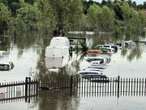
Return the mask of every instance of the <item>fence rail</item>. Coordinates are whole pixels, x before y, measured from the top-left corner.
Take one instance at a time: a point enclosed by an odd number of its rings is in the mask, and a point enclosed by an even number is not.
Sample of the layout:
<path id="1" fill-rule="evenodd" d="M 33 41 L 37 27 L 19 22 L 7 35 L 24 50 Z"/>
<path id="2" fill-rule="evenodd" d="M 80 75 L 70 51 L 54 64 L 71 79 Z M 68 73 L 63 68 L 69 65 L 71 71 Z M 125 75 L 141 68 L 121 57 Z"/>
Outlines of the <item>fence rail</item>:
<path id="1" fill-rule="evenodd" d="M 109 78 L 107 82 L 107 79 L 101 79 L 103 80 L 94 78 L 92 79 L 81 79 L 78 89 L 78 94 L 76 95 L 81 96 L 118 96 L 116 97 L 125 96 L 146 96 L 146 79 L 144 78 L 140 79 L 142 78 L 123 78 L 117 77 L 119 78 Z"/>
<path id="2" fill-rule="evenodd" d="M 95 97 L 106 96 L 114 96 L 118 97 L 123 96 L 146 96 L 146 78 L 120 78 L 119 76 L 115 78 L 97 78 L 91 77 L 87 78 L 83 78 L 79 76 L 69 76 L 71 77 L 63 78 L 56 78 L 58 79 L 51 78 L 47 81 L 34 81 L 27 77 L 25 81 L 10 83 L 0 83 L 0 101 L 16 99 L 21 98 L 25 98 L 26 101 L 28 101 L 30 97 L 37 96 L 39 92 L 45 90 L 49 92 L 47 93 L 52 93 L 52 95 L 58 95 L 62 94 L 63 95 L 87 97 L 91 96 Z"/>
<path id="3" fill-rule="evenodd" d="M 38 82 L 36 81 L 32 81 L 28 76 L 25 81 L 20 81 L 9 83 L 0 83 L 0 101 L 12 100 L 17 99 L 25 98 L 25 99 L 27 102 L 29 98 L 33 96 L 36 96 L 38 93 L 37 89 L 38 87 Z"/>
<path id="4" fill-rule="evenodd" d="M 55 90 L 59 91 L 58 93 L 64 92 L 66 90 L 67 91 L 69 91 L 70 95 L 79 96 L 86 96 L 84 97 L 93 96 L 114 96 L 118 97 L 123 96 L 146 96 L 146 78 L 120 78 L 119 76 L 115 78 L 93 78 L 95 77 L 84 78 L 76 76 L 71 76 L 70 78 L 66 79 L 61 79 L 56 81 L 50 80 L 51 81 L 41 83 L 40 86 L 41 89 L 51 91 Z M 64 91 L 62 91 L 63 89 Z"/>

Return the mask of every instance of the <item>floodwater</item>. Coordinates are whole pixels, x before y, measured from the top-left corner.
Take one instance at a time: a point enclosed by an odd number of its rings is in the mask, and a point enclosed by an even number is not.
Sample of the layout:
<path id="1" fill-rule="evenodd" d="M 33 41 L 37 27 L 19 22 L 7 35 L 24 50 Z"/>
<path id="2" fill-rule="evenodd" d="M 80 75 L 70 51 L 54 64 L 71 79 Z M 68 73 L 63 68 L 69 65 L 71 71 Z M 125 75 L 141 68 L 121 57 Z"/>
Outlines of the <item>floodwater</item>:
<path id="1" fill-rule="evenodd" d="M 96 109 L 103 110 L 145 110 L 146 108 L 146 100 L 144 96 L 130 96 L 132 97 L 126 96 L 124 96 L 117 98 L 118 97 L 108 96 L 99 97 L 101 96 L 81 97 L 75 97 L 59 95 L 51 95 L 46 91 L 47 92 L 42 92 L 38 97 L 34 98 L 31 99 L 29 103 L 22 99 L 23 100 L 16 100 L 12 101 L 0 102 L 0 109 L 3 110 L 9 110 L 10 108 L 13 110 L 98 110 Z M 24 80 L 26 76 L 27 77 L 29 76 L 35 79 L 37 78 L 39 79 L 43 79 L 47 75 L 44 68 L 43 69 L 44 59 L 43 53 L 45 47 L 42 42 L 41 45 L 35 44 L 31 45 L 27 48 L 23 47 L 19 47 L 19 45 L 15 44 L 10 45 L 10 49 L 7 49 L 8 53 L 7 55 L 0 56 L 0 60 L 8 60 L 13 62 L 14 66 L 13 70 L 7 71 L 0 71 L 0 82 L 8 82 L 19 81 Z M 116 53 L 111 56 L 111 62 L 106 66 L 108 67 L 104 70 L 104 74 L 111 77 L 117 77 L 118 75 L 122 77 L 138 77 L 142 78 L 146 77 L 146 71 L 145 67 L 146 63 L 146 45 L 144 44 L 140 44 L 139 48 L 135 48 L 124 50 L 120 50 Z M 74 63 L 70 65 L 65 72 L 67 75 L 71 73 L 76 74 L 76 73 L 79 69 L 78 62 L 72 62 Z"/>
<path id="2" fill-rule="evenodd" d="M 9 110 L 10 108 L 16 110 L 53 110 L 98 110 L 96 109 L 105 110 L 145 110 L 146 108 L 146 101 L 145 97 L 140 97 L 142 96 L 136 97 L 120 97 L 119 99 L 115 97 L 84 97 L 73 97 L 53 96 L 49 96 L 47 92 L 46 92 L 42 94 L 46 94 L 44 98 L 44 96 L 40 96 L 40 98 L 36 100 L 37 99 L 32 99 L 30 103 L 25 103 L 25 101 L 23 100 L 19 100 L 10 102 L 6 102 L 0 103 L 0 109 L 3 110 Z"/>
<path id="3" fill-rule="evenodd" d="M 25 50 L 21 50 L 23 51 L 22 55 L 19 54 L 19 49 L 18 51 L 17 47 L 13 47 L 10 51 L 10 53 L 5 59 L 5 55 L 3 58 L 0 58 L 1 60 L 6 61 L 12 61 L 14 65 L 14 68 L 12 70 L 8 71 L 0 71 L 0 76 L 1 74 L 0 80 L 1 82 L 5 82 L 16 81 L 21 80 L 19 81 L 26 79 L 24 78 L 30 76 L 34 75 L 33 72 L 36 72 L 37 63 L 39 56 L 37 53 L 37 49 L 35 48 L 30 48 Z"/>
<path id="4" fill-rule="evenodd" d="M 133 49 L 133 52 L 130 48 L 129 50 L 125 56 L 122 56 L 121 54 L 121 50 L 111 56 L 111 61 L 107 68 L 104 72 L 106 75 L 113 77 L 115 77 L 119 75 L 119 76 L 129 78 L 139 77 L 141 78 L 146 77 L 146 67 L 145 69 L 146 61 L 146 45 L 140 44 L 141 45 L 140 47 L 140 53 L 136 53 L 139 52 L 139 50 L 135 51 L 137 50 Z"/>

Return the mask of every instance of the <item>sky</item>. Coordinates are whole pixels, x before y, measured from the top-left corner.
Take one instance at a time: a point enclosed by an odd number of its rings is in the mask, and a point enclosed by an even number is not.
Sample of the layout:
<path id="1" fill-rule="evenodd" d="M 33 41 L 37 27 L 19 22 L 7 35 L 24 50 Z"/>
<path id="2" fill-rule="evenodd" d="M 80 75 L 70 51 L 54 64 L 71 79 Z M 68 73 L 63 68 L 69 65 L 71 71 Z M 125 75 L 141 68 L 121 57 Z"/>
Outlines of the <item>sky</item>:
<path id="1" fill-rule="evenodd" d="M 136 1 L 137 4 L 143 4 L 143 2 L 146 2 L 146 0 L 133 0 L 131 1 Z M 103 0 L 93 0 L 96 1 L 101 2 Z"/>

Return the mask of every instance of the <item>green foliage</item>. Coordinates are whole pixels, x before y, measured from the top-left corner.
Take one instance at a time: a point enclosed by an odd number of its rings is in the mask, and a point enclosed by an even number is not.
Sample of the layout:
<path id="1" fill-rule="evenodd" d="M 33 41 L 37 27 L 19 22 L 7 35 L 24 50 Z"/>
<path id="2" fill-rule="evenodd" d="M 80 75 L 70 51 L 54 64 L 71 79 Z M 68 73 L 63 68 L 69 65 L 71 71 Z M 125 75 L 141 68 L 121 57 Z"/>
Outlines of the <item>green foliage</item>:
<path id="1" fill-rule="evenodd" d="M 13 15 L 16 15 L 16 10 L 20 8 L 20 1 L 22 0 L 0 0 L 0 2 L 4 3 L 4 5 L 8 7 L 11 11 Z"/>
<path id="2" fill-rule="evenodd" d="M 49 0 L 38 0 L 35 4 L 38 9 L 40 12 L 39 28 L 40 29 L 42 33 L 46 33 L 46 34 L 51 32 L 55 29 L 56 25 L 56 18 L 55 13 L 53 9 L 50 4 Z"/>
<path id="3" fill-rule="evenodd" d="M 80 25 L 80 23 L 82 19 L 83 9 L 82 4 L 82 0 L 49 0 L 52 8 L 54 10 L 57 24 L 56 28 L 57 27 L 58 29 L 56 30 L 64 30 L 64 31 L 74 28 L 78 28 Z"/>
<path id="4" fill-rule="evenodd" d="M 91 6 L 90 6 L 87 12 L 88 19 L 91 27 L 92 25 L 93 27 L 98 29 L 99 25 L 98 26 L 99 20 L 98 21 L 99 17 L 99 16 L 102 12 L 102 10 L 98 5 L 94 4 Z"/>
<path id="5" fill-rule="evenodd" d="M 99 20 L 99 26 L 101 29 L 99 30 L 107 32 L 110 31 L 110 32 L 113 31 L 114 21 L 114 13 L 111 9 L 106 6 L 103 6 L 102 10 L 102 14 L 99 16 L 101 16 Z"/>
<path id="6" fill-rule="evenodd" d="M 14 31 L 21 32 L 36 31 L 40 33 L 44 33 L 46 35 L 53 33 L 54 30 L 58 32 L 62 31 L 66 32 L 71 31 L 93 31 L 97 32 L 97 36 L 100 33 L 113 33 L 113 37 L 118 40 L 119 39 L 131 39 L 138 40 L 140 35 L 140 37 L 145 36 L 144 28 L 146 27 L 146 15 L 145 11 L 141 10 L 137 10 L 139 9 L 135 2 L 133 2 L 130 0 L 127 1 L 123 0 L 122 1 L 116 0 L 114 2 L 110 0 L 105 0 L 101 3 L 93 2 L 95 1 L 89 0 L 88 2 L 85 0 L 0 0 L 0 26 L 3 28 L 0 33 L 4 30 L 5 30 L 10 26 L 13 30 Z M 141 6 L 144 8 L 145 4 Z"/>
<path id="7" fill-rule="evenodd" d="M 143 12 L 136 10 L 125 1 L 117 1 L 114 6 L 114 10 L 116 14 L 116 19 L 117 17 L 115 25 L 115 33 L 114 35 L 116 39 L 123 39 L 130 40 L 128 39 L 138 40 L 139 38 L 139 36 L 144 36 L 144 28 L 146 25 L 145 21 L 146 17 Z"/>
<path id="8" fill-rule="evenodd" d="M 35 3 L 36 0 L 25 0 L 25 2 L 31 4 Z"/>
<path id="9" fill-rule="evenodd" d="M 26 3 L 22 3 L 21 6 L 21 8 L 17 10 L 17 15 L 15 21 L 15 23 L 17 31 L 22 31 L 26 32 L 29 31 L 33 31 L 38 30 L 38 22 L 40 18 L 40 12 L 37 8 L 37 7 L 31 5 Z"/>
<path id="10" fill-rule="evenodd" d="M 104 32 L 113 31 L 114 21 L 114 13 L 109 7 L 105 6 L 101 7 L 95 4 L 93 4 L 93 5 L 89 7 L 87 14 L 90 25 L 92 27 L 96 28 L 96 31 L 100 32 Z"/>
<path id="11" fill-rule="evenodd" d="M 0 3 L 0 34 L 2 34 L 6 29 L 7 31 L 9 21 L 11 16 L 11 13 L 6 6 L 2 3 Z"/>
<path id="12" fill-rule="evenodd" d="M 6 6 L 2 3 L 0 3 L 0 20 L 1 22 L 8 21 L 10 18 L 11 13 L 10 12 Z"/>

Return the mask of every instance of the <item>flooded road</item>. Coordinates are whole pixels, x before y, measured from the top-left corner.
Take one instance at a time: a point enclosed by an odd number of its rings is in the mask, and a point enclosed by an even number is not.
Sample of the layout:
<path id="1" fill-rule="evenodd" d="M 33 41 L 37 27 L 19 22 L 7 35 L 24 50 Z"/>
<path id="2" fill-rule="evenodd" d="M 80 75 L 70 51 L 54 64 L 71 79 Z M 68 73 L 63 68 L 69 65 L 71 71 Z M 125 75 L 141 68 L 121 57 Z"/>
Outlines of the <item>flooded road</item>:
<path id="1" fill-rule="evenodd" d="M 133 58 L 130 62 L 128 58 L 130 57 L 128 55 L 124 56 L 121 55 L 121 51 L 120 51 L 117 53 L 112 55 L 110 64 L 108 65 L 107 69 L 104 70 L 104 73 L 109 76 L 114 77 L 118 76 L 118 75 L 122 77 L 129 77 L 127 78 L 139 77 L 141 78 L 146 77 L 146 71 L 145 67 L 146 63 L 146 51 L 143 51 L 143 52 L 140 57 L 141 58 Z M 145 47 L 146 49 L 146 46 Z"/>
<path id="2" fill-rule="evenodd" d="M 35 75 L 39 73 L 39 70 L 42 74 L 44 73 L 40 70 L 39 69 L 39 63 L 43 61 L 39 60 L 45 58 L 39 55 L 41 55 L 41 48 L 39 47 L 34 47 L 36 46 L 26 49 L 19 49 L 15 46 L 13 46 L 9 52 L 9 55 L 1 57 L 0 60 L 6 61 L 5 60 L 11 61 L 14 63 L 14 67 L 12 70 L 8 71 L 0 71 L 0 76 L 1 74 L 0 81 L 2 82 L 7 81 L 7 82 L 11 81 L 24 80 L 26 76 L 27 77 L 29 76 L 33 78 L 34 78 L 38 77 Z M 146 77 L 146 71 L 145 67 L 146 63 L 146 45 L 142 45 L 143 50 L 142 48 L 140 55 L 140 58 L 136 58 L 136 56 L 135 55 L 132 59 L 128 59 L 130 58 L 128 51 L 127 54 L 125 56 L 121 55 L 122 53 L 120 49 L 117 53 L 111 55 L 111 61 L 107 66 L 107 68 L 103 71 L 104 73 L 105 74 L 110 77 L 116 77 L 119 75 L 122 77 L 142 77 L 140 78 Z M 73 72 L 78 71 L 78 62 L 76 65 L 74 61 L 74 64 L 70 65 L 70 67 L 68 67 L 72 69 L 67 70 L 71 73 L 76 74 L 78 74 Z M 129 51 L 131 51 L 130 49 Z"/>
<path id="3" fill-rule="evenodd" d="M 57 94 L 51 95 L 46 91 L 47 92 L 43 92 L 36 98 L 32 98 L 29 103 L 24 100 L 5 101 L 0 102 L 0 109 L 5 110 L 9 110 L 10 108 L 16 110 L 70 110 L 98 110 L 96 109 L 105 110 L 145 110 L 146 108 L 146 101 L 144 96 L 124 96 L 117 98 L 118 97 L 108 96 L 99 97 L 101 96 L 78 97 L 75 97 Z M 9 55 L 1 57 L 0 56 L 0 60 L 9 59 L 14 63 L 14 67 L 12 70 L 8 71 L 0 71 L 0 82 L 7 82 L 23 80 L 27 77 L 29 76 L 35 79 L 36 78 L 40 79 L 47 80 L 48 74 L 45 73 L 44 65 L 43 61 L 44 57 L 42 54 L 43 52 L 43 48 L 39 46 L 31 46 L 28 48 L 21 48 L 20 50 L 19 46 L 13 45 L 9 51 Z M 131 49 L 127 50 L 124 54 L 123 50 L 120 50 L 116 53 L 111 56 L 111 61 L 107 66 L 103 73 L 110 77 L 116 77 L 119 75 L 122 77 L 126 77 L 130 78 L 137 77 L 143 78 L 146 77 L 146 71 L 145 67 L 146 63 L 146 45 L 142 44 L 142 48 L 141 50 L 137 49 L 132 51 Z M 66 77 L 67 76 L 71 73 L 76 74 L 79 69 L 79 65 L 78 67 L 79 62 L 73 62 L 75 63 L 71 64 L 65 72 Z"/>
<path id="4" fill-rule="evenodd" d="M 29 103 L 25 103 L 25 101 L 23 100 L 15 101 L 4 103 L 0 103 L 0 108 L 3 110 L 9 110 L 11 107 L 11 109 L 20 110 L 20 109 L 23 110 L 98 110 L 96 109 L 105 110 L 145 110 L 146 108 L 145 102 L 146 103 L 145 97 L 121 97 L 118 99 L 115 97 L 85 97 L 87 98 L 79 97 L 72 97 L 54 96 L 48 96 L 48 94 L 46 93 L 44 93 L 46 97 L 47 98 L 43 98 L 41 95 L 42 98 L 38 99 L 40 101 L 34 100 L 33 100 Z"/>
<path id="5" fill-rule="evenodd" d="M 10 50 L 10 54 L 6 57 L 0 58 L 0 60 L 7 61 L 7 60 L 13 62 L 14 66 L 15 67 L 11 70 L 7 71 L 0 71 L 0 76 L 1 74 L 0 81 L 0 82 L 4 82 L 19 81 L 17 80 L 21 81 L 25 79 L 25 77 L 29 77 L 28 76 L 32 77 L 37 70 L 37 62 L 39 58 L 39 55 L 37 53 L 37 49 L 35 48 L 30 48 L 25 50 L 18 50 L 18 48 L 14 47 Z M 20 52 L 22 51 L 22 55 Z"/>

